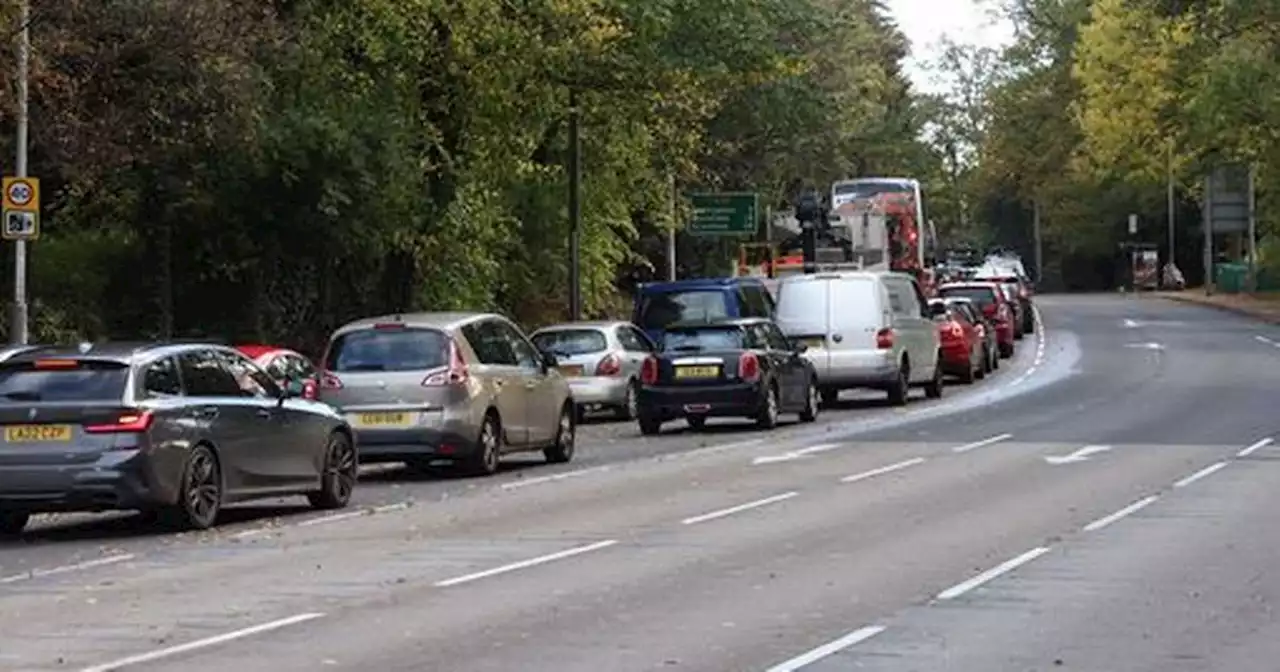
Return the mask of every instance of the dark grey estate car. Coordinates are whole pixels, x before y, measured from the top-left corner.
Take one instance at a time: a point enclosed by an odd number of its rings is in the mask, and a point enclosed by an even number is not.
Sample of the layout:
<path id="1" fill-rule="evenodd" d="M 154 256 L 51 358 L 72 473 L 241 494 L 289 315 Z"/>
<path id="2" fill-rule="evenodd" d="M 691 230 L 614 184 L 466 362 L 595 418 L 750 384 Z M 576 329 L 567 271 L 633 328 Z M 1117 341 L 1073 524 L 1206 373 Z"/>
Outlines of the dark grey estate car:
<path id="1" fill-rule="evenodd" d="M 255 498 L 305 494 L 314 507 L 328 509 L 346 507 L 355 485 L 358 459 L 352 433 L 342 416 L 325 404 L 300 398 L 302 383 L 291 383 L 283 390 L 251 361 L 232 348 L 205 344 L 107 344 L 35 349 L 0 362 L 0 535 L 18 535 L 33 513 L 133 509 L 156 513 L 181 526 L 202 529 L 214 525 L 223 504 Z"/>

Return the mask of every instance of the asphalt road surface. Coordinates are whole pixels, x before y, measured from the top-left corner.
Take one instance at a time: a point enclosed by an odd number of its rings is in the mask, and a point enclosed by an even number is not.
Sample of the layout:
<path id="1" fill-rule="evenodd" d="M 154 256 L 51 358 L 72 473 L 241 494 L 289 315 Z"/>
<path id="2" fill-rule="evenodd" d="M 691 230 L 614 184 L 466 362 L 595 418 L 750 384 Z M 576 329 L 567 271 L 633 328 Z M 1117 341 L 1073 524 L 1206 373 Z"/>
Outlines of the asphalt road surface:
<path id="1" fill-rule="evenodd" d="M 641 438 L 634 424 L 594 424 L 581 430 L 578 460 L 566 466 L 517 465 L 489 479 L 410 478 L 397 471 L 372 472 L 360 483 L 358 507 L 324 516 L 291 501 L 231 509 L 225 526 L 200 534 L 161 535 L 128 515 L 47 517 L 20 542 L 0 547 L 0 670 L 309 672 L 313 670 L 591 672 L 610 670 L 990 672 L 1040 670 L 1274 672 L 1280 653 L 1280 571 L 1280 330 L 1203 308 L 1118 296 L 1045 297 L 1039 299 L 1044 331 L 1019 343 L 1019 353 L 985 383 L 948 387 L 946 397 L 893 410 L 864 395 L 808 424 L 763 433 L 728 425 L 695 435 L 674 425 L 663 437 Z"/>

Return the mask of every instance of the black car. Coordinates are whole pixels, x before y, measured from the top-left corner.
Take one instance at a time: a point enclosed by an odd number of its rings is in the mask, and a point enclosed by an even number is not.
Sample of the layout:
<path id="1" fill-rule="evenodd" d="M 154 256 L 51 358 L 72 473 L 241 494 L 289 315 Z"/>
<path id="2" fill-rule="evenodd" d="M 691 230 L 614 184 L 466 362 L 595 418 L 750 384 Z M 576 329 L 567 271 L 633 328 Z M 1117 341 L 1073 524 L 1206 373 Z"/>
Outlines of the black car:
<path id="1" fill-rule="evenodd" d="M 292 382 L 283 389 L 243 354 L 223 345 L 190 344 L 85 344 L 78 347 L 46 348 L 15 354 L 0 365 L 0 535 L 17 535 L 34 513 L 141 509 L 184 527 L 202 529 L 214 525 L 223 504 L 249 499 L 304 494 L 317 509 L 343 508 L 348 504 L 357 476 L 357 452 L 352 433 L 343 417 L 328 405 L 300 398 L 301 384 Z"/>
<path id="2" fill-rule="evenodd" d="M 774 428 L 781 413 L 798 413 L 801 421 L 810 422 L 816 419 L 819 407 L 816 372 L 803 354 L 805 346 L 791 343 L 773 321 L 762 318 L 745 318 L 704 323 L 685 323 L 667 326 L 658 353 L 645 360 L 641 372 L 641 383 L 637 398 L 637 413 L 641 432 L 647 436 L 659 433 L 664 422 L 683 417 L 693 429 L 700 429 L 709 417 L 746 417 L 754 420 L 760 428 Z"/>

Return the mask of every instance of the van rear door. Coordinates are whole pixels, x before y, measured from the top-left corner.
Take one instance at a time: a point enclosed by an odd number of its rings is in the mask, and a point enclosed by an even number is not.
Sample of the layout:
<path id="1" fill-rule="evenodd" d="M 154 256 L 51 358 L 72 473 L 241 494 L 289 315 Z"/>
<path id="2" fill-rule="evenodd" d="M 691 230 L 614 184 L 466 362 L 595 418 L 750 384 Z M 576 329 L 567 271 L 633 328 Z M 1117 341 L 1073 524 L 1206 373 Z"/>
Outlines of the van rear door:
<path id="1" fill-rule="evenodd" d="M 831 282 L 828 278 L 810 275 L 788 277 L 778 284 L 777 293 L 776 320 L 786 337 L 805 343 L 808 347 L 805 357 L 812 363 L 819 378 L 826 376 L 830 368 L 829 353 L 832 342 L 829 337 L 831 333 L 831 307 L 830 294 Z"/>
<path id="2" fill-rule="evenodd" d="M 830 319 L 832 339 L 836 341 L 835 349 L 845 351 L 873 351 L 877 350 L 876 333 L 886 325 L 880 287 L 875 279 L 867 277 L 844 277 L 830 282 Z"/>

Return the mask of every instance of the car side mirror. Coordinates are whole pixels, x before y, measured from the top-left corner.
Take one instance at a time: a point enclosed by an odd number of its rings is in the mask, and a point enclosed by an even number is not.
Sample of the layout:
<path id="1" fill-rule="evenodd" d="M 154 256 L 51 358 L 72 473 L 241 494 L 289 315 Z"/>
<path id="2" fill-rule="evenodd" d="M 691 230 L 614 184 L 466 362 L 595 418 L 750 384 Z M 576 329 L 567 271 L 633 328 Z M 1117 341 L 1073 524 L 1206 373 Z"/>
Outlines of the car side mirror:
<path id="1" fill-rule="evenodd" d="M 547 350 L 542 350 L 540 353 L 544 368 L 549 369 L 555 368 L 559 362 L 558 356 L 554 353 Z"/>

